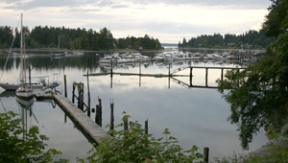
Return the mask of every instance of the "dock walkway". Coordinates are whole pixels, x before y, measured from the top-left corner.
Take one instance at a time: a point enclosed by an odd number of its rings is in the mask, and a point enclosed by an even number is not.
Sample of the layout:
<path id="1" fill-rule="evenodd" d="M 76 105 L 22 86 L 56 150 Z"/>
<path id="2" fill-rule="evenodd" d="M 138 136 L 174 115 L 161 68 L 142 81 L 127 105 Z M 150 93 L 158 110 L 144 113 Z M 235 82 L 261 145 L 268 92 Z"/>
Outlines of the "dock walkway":
<path id="1" fill-rule="evenodd" d="M 103 128 L 98 125 L 89 117 L 76 106 L 69 100 L 64 96 L 60 94 L 54 94 L 53 97 L 54 99 L 58 104 L 63 109 L 72 117 L 74 121 L 76 121 L 83 130 L 93 139 L 96 143 L 101 144 L 102 140 L 105 139 L 110 139 L 113 137 L 107 133 Z"/>

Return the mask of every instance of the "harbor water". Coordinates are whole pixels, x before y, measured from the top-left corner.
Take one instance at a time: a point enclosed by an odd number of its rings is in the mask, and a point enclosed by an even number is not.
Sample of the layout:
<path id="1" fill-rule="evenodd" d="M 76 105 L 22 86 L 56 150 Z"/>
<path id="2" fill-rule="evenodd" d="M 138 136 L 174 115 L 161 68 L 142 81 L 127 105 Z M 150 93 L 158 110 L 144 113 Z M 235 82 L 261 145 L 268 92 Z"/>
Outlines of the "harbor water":
<path id="1" fill-rule="evenodd" d="M 137 121 L 144 126 L 144 121 L 149 120 L 149 132 L 155 137 L 161 137 L 165 128 L 168 128 L 172 136 L 177 138 L 180 144 L 183 149 L 189 149 L 194 145 L 198 146 L 201 153 L 204 147 L 209 147 L 210 151 L 210 160 L 212 161 L 214 157 L 231 157 L 235 154 L 245 154 L 259 148 L 268 141 L 263 131 L 254 136 L 253 142 L 249 146 L 249 150 L 242 150 L 238 135 L 237 126 L 230 123 L 227 119 L 230 114 L 230 106 L 222 97 L 220 93 L 214 88 L 208 88 L 217 86 L 216 80 L 221 77 L 221 70 L 217 69 L 209 70 L 207 82 L 208 87 L 206 87 L 205 69 L 193 69 L 192 85 L 205 87 L 187 87 L 190 85 L 190 78 L 184 75 L 189 75 L 189 68 L 177 73 L 184 77 L 175 77 L 176 80 L 165 77 L 154 76 L 150 77 L 131 75 L 113 75 L 89 76 L 89 81 L 91 97 L 91 105 L 94 109 L 98 103 L 98 98 L 102 99 L 103 128 L 110 123 L 110 103 L 114 102 L 114 108 L 115 124 L 120 124 L 124 111 L 131 116 L 131 121 Z M 91 143 L 79 129 L 53 100 L 34 101 L 28 109 L 21 105 L 16 100 L 14 91 L 8 92 L 0 88 L 0 112 L 14 111 L 20 115 L 28 117 L 24 119 L 28 126 L 37 125 L 41 133 L 51 138 L 46 142 L 49 148 L 54 148 L 63 152 L 62 158 L 73 160 L 77 157 L 83 158 L 87 157 L 87 153 L 92 147 Z M 33 68 L 31 73 L 32 77 L 48 76 L 47 83 L 56 80 L 61 84 L 56 88 L 59 92 L 64 93 L 64 88 L 63 79 L 65 74 L 67 78 L 68 99 L 72 99 L 72 88 L 73 82 L 80 82 L 84 83 L 84 98 L 87 103 L 87 79 L 86 74 L 105 73 L 111 72 L 111 65 L 104 65 L 99 62 L 100 58 L 104 56 L 104 53 L 85 53 L 82 55 L 68 55 L 54 58 L 47 54 L 28 54 L 28 62 Z M 176 61 L 152 61 L 125 63 L 120 63 L 113 65 L 112 69 L 114 73 L 168 74 L 169 70 L 174 70 L 183 67 L 191 66 L 222 67 L 241 67 L 237 63 L 225 60 L 180 60 Z M 19 79 L 20 65 L 20 57 L 16 54 L 12 54 L 5 69 L 6 56 L 1 56 L 0 61 L 2 77 L 0 82 L 13 82 Z M 151 58 L 158 52 L 142 53 Z M 92 112 L 91 117 L 94 121 L 95 113 Z"/>

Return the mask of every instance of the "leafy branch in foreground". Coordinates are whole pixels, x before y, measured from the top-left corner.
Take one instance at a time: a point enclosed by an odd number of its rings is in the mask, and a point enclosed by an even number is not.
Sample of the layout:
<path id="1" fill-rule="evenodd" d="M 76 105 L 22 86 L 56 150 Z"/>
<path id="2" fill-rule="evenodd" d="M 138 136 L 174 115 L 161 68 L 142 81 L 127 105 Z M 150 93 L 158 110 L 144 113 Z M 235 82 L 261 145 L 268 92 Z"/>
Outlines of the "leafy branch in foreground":
<path id="1" fill-rule="evenodd" d="M 114 130 L 109 132 L 114 136 L 112 140 L 104 140 L 101 144 L 96 147 L 96 151 L 94 148 L 89 151 L 90 156 L 86 159 L 90 162 L 105 163 L 114 162 L 112 163 L 123 162 L 127 163 L 132 162 L 152 162 L 156 163 L 177 162 L 189 163 L 197 161 L 200 162 L 199 159 L 203 158 L 203 155 L 197 152 L 198 147 L 194 146 L 189 150 L 183 151 L 181 147 L 176 143 L 178 143 L 177 139 L 171 136 L 169 130 L 165 129 L 163 133 L 165 136 L 165 140 L 162 138 L 155 139 L 151 134 L 145 134 L 144 128 L 143 130 L 140 124 L 136 121 L 134 122 L 129 122 L 129 129 L 123 131 L 124 123 L 117 125 L 117 128 L 122 128 L 118 131 Z M 122 118 L 123 122 L 128 120 L 130 116 L 125 114 Z M 78 162 L 84 162 L 84 159 L 78 159 Z"/>
<path id="2" fill-rule="evenodd" d="M 48 137 L 44 136 L 45 135 L 40 135 L 38 127 L 32 126 L 28 131 L 24 130 L 22 126 L 24 125 L 22 120 L 16 117 L 17 115 L 11 111 L 6 113 L 0 113 L 0 162 L 58 162 L 68 162 L 68 160 L 61 160 L 63 159 L 57 160 L 55 159 L 57 155 L 61 155 L 61 152 L 54 149 L 50 149 L 45 152 L 45 146 L 48 146 L 42 141 L 48 140 Z"/>

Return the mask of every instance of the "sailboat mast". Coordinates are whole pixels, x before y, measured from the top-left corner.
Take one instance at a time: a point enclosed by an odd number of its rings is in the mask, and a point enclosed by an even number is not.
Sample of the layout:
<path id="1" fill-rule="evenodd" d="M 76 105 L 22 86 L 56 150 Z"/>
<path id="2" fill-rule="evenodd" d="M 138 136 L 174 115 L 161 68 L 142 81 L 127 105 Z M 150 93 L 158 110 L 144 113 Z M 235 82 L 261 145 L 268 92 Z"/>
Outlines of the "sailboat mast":
<path id="1" fill-rule="evenodd" d="M 23 23 L 23 15 L 21 12 L 21 25 L 20 29 L 21 27 L 20 32 L 21 36 L 20 37 L 20 53 L 22 57 L 23 53 L 23 49 L 22 51 L 23 47 L 23 38 L 22 40 L 23 32 L 23 27 L 22 29 Z"/>
<path id="2" fill-rule="evenodd" d="M 26 61 L 25 54 L 23 48 L 24 50 L 24 46 L 23 35 L 24 35 L 23 28 L 23 15 L 21 12 L 21 43 L 20 47 L 21 51 L 21 55 L 23 64 L 22 71 L 22 79 L 24 83 L 22 84 L 26 85 Z"/>
<path id="3" fill-rule="evenodd" d="M 20 52 L 21 64 L 21 68 L 20 79 L 23 85 L 24 80 L 23 82 L 23 78 L 24 74 L 23 70 L 24 66 L 23 59 L 23 38 L 22 40 L 23 30 L 22 28 L 23 24 L 23 20 L 22 22 L 23 16 L 21 12 L 21 15 L 20 20 L 21 18 L 20 23 Z"/>

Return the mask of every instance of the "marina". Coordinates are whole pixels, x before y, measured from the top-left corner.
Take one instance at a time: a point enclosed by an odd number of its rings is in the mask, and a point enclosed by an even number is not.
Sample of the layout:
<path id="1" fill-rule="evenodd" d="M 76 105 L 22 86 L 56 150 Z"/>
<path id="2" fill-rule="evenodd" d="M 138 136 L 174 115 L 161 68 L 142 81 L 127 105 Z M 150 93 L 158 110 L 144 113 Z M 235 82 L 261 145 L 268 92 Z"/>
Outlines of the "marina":
<path id="1" fill-rule="evenodd" d="M 213 60 L 209 61 L 172 61 L 170 64 L 170 74 L 178 69 L 182 69 L 173 75 L 179 75 L 170 78 L 166 76 L 159 77 L 157 74 L 169 75 L 169 64 L 164 61 L 151 61 L 132 64 L 130 63 L 124 67 L 114 66 L 112 72 L 115 73 L 111 78 L 111 69 L 106 69 L 100 66 L 99 60 L 104 54 L 99 53 L 99 57 L 92 53 L 85 53 L 84 55 L 72 56 L 66 56 L 62 58 L 51 58 L 50 56 L 37 54 L 30 55 L 29 59 L 33 65 L 33 75 L 38 76 L 45 74 L 51 76 L 57 72 L 57 77 L 60 84 L 56 89 L 65 97 L 73 103 L 72 95 L 74 82 L 85 84 L 83 95 L 85 103 L 88 103 L 88 92 L 90 92 L 91 102 L 91 109 L 96 108 L 99 103 L 98 99 L 102 98 L 102 123 L 101 128 L 105 131 L 109 130 L 105 126 L 110 125 L 110 105 L 112 100 L 114 103 L 114 116 L 115 126 L 121 122 L 122 114 L 124 111 L 131 116 L 132 121 L 136 120 L 143 124 L 148 118 L 149 122 L 149 132 L 156 138 L 164 136 L 161 134 L 165 128 L 169 128 L 172 137 L 176 137 L 179 141 L 180 146 L 184 149 L 189 149 L 193 145 L 197 145 L 201 150 L 205 147 L 209 147 L 210 161 L 215 157 L 233 156 L 233 150 L 237 153 L 246 153 L 257 149 L 267 141 L 264 133 L 259 133 L 255 138 L 248 151 L 243 151 L 240 146 L 240 142 L 238 138 L 237 126 L 231 124 L 226 120 L 230 113 L 229 106 L 221 97 L 216 88 L 208 89 L 217 86 L 215 80 L 221 78 L 221 66 L 224 73 L 230 68 L 241 68 L 244 66 L 231 62 L 218 62 Z M 40 132 L 46 135 L 50 138 L 47 143 L 49 147 L 61 150 L 64 158 L 75 159 L 76 156 L 83 157 L 87 156 L 87 151 L 92 148 L 91 140 L 88 140 L 81 127 L 58 103 L 53 100 L 48 98 L 39 101 L 35 99 L 29 110 L 32 110 L 39 123 L 37 123 L 33 115 L 30 117 L 32 124 L 40 127 Z M 0 112 L 11 111 L 22 113 L 18 111 L 18 103 L 15 99 L 15 92 L 10 94 L 0 88 L 0 103 Z M 19 59 L 16 57 L 9 60 L 6 71 L 4 70 L 5 81 L 14 81 L 17 77 Z M 84 74 L 94 74 L 94 76 L 89 76 L 90 91 L 87 90 L 87 76 Z M 155 75 L 151 77 L 139 76 L 138 73 Z M 95 112 L 91 112 L 90 118 L 94 123 Z M 192 66 L 192 86 L 190 84 L 190 69 Z M 142 53 L 150 58 L 158 54 L 148 54 Z M 65 74 L 67 78 L 66 89 L 63 80 Z M 206 68 L 216 68 L 214 69 L 208 69 L 208 76 L 206 80 Z M 1 63 L 5 62 L 5 58 L 0 58 Z M 76 98 L 74 106 L 78 100 Z"/>

